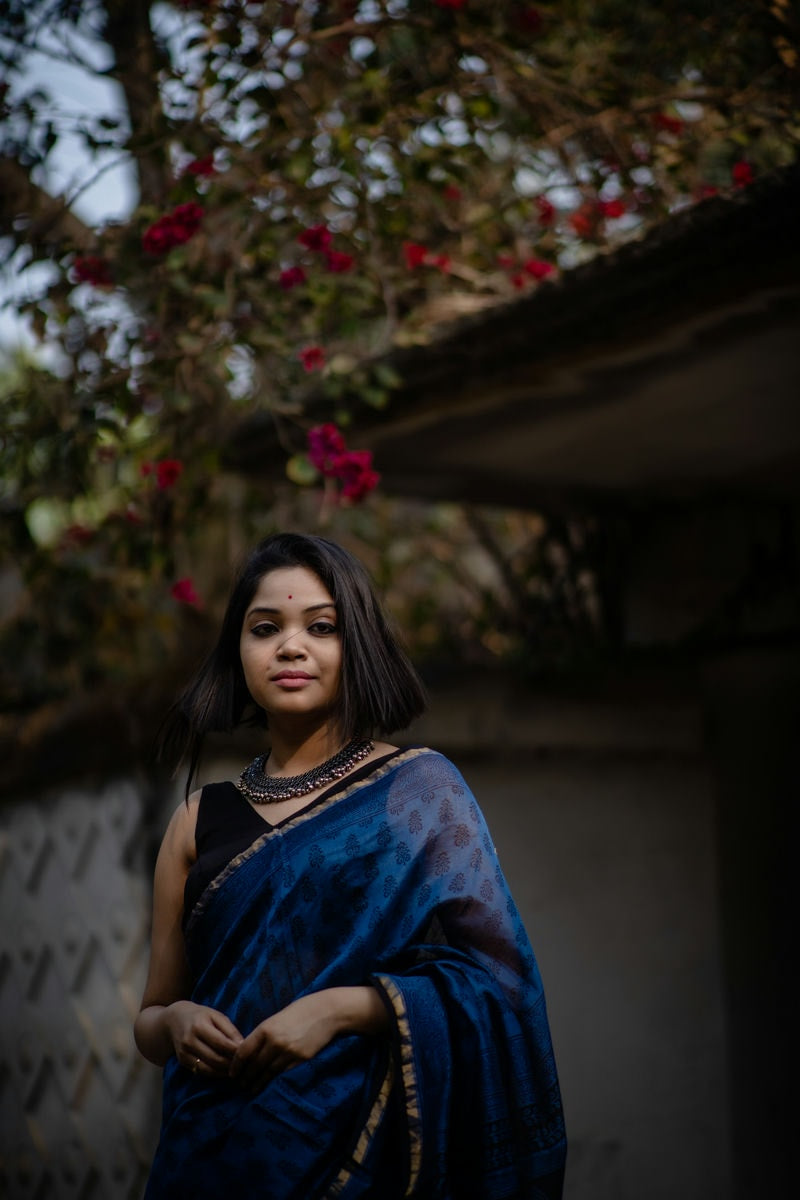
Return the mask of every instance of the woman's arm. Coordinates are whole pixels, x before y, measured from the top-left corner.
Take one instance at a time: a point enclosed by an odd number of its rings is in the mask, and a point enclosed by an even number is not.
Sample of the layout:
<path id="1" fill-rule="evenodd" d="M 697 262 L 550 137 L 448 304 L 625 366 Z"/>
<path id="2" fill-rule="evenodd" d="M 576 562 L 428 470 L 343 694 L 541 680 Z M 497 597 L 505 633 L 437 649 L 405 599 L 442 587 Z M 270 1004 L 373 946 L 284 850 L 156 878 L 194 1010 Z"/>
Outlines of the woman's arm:
<path id="1" fill-rule="evenodd" d="M 182 925 L 185 880 L 196 855 L 194 836 L 199 792 L 195 794 L 173 814 L 160 848 L 155 871 L 150 963 L 140 1011 L 134 1024 L 134 1036 L 140 1052 L 155 1065 L 163 1066 L 173 1052 L 188 1069 L 209 1074 L 227 1074 L 232 1056 L 241 1040 L 241 1036 L 226 1015 L 190 1001 L 191 981 L 185 954 Z"/>

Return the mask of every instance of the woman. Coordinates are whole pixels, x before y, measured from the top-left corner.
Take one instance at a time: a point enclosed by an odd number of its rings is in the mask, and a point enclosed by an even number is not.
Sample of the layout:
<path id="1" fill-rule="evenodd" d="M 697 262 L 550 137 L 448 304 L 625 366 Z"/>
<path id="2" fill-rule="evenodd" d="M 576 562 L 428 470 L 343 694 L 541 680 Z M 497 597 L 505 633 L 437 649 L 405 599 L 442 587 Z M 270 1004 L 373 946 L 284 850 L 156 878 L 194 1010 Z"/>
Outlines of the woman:
<path id="1" fill-rule="evenodd" d="M 218 644 L 179 705 L 170 740 L 190 756 L 191 782 L 206 732 L 234 729 L 254 706 L 266 716 L 270 747 L 238 779 L 194 791 L 171 818 L 156 864 L 151 962 L 134 1036 L 143 1055 L 164 1068 L 164 1119 L 146 1200 L 239 1196 L 244 1200 L 297 1200 L 419 1197 L 429 1200 L 529 1200 L 560 1197 L 565 1149 L 562 1114 L 542 988 L 532 951 L 504 880 L 484 821 L 459 772 L 445 758 L 425 748 L 401 749 L 374 736 L 406 727 L 424 708 L 423 686 L 387 626 L 363 567 L 342 548 L 319 537 L 288 534 L 266 538 L 251 555 L 230 597 Z"/>

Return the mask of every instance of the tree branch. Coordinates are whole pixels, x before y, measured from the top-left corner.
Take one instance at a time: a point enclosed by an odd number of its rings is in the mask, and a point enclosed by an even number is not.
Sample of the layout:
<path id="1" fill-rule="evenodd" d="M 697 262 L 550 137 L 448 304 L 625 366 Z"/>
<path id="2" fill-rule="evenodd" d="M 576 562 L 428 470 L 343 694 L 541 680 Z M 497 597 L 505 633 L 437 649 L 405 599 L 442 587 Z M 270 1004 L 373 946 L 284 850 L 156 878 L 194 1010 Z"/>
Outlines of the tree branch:
<path id="1" fill-rule="evenodd" d="M 150 0 L 106 0 L 104 35 L 115 56 L 115 65 L 109 74 L 119 82 L 125 95 L 132 136 L 128 144 L 137 170 L 141 200 L 160 206 L 166 194 L 169 178 L 165 156 L 166 127 L 158 81 L 159 71 L 164 61 L 150 23 Z"/>
<path id="2" fill-rule="evenodd" d="M 85 251 L 91 247 L 94 237 L 92 231 L 67 206 L 67 201 L 50 195 L 30 178 L 29 170 L 12 158 L 0 155 L 0 233 L 16 238 L 20 221 L 25 220 L 24 239 L 35 252 L 60 243 Z"/>

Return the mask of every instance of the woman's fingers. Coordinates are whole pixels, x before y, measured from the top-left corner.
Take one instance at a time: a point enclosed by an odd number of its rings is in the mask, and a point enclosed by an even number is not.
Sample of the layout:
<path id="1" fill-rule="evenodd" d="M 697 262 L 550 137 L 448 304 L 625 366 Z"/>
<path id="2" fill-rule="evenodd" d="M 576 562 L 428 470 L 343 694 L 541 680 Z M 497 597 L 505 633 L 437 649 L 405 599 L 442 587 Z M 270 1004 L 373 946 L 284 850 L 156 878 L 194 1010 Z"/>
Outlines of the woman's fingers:
<path id="1" fill-rule="evenodd" d="M 231 1060 L 242 1040 L 242 1036 L 226 1015 L 214 1009 L 183 1002 L 179 1008 L 176 1004 L 176 1052 L 181 1063 L 194 1074 L 228 1075 Z"/>
<path id="2" fill-rule="evenodd" d="M 235 1048 L 243 1042 L 243 1037 L 230 1019 L 225 1014 L 215 1010 L 209 1010 L 213 1026 L 219 1033 L 223 1043 Z"/>

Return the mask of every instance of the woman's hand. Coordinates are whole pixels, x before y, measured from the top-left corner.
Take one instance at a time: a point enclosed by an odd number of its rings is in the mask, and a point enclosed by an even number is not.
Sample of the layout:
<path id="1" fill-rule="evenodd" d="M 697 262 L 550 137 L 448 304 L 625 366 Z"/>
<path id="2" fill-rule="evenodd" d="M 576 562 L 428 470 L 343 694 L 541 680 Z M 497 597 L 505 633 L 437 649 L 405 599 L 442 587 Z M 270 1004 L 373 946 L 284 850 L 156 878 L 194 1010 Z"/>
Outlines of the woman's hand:
<path id="1" fill-rule="evenodd" d="M 230 1074 L 239 1080 L 247 1090 L 258 1091 L 276 1075 L 313 1057 L 332 1040 L 338 1029 L 332 1006 L 327 998 L 327 991 L 301 997 L 259 1024 L 239 1045 L 230 1064 Z"/>
<path id="2" fill-rule="evenodd" d="M 238 1046 L 230 1066 L 230 1074 L 239 1080 L 246 1089 L 257 1092 L 278 1074 L 312 1058 L 340 1033 L 376 1034 L 388 1027 L 389 1018 L 383 1003 L 374 988 L 365 986 L 325 989 L 299 998 L 258 1025 Z"/>
<path id="3" fill-rule="evenodd" d="M 165 1007 L 163 1011 L 163 1019 L 173 1043 L 175 1053 L 180 1063 L 194 1073 L 209 1076 L 228 1076 L 234 1056 L 243 1042 L 242 1036 L 227 1016 L 220 1011 L 185 1000 L 179 1000 Z"/>

